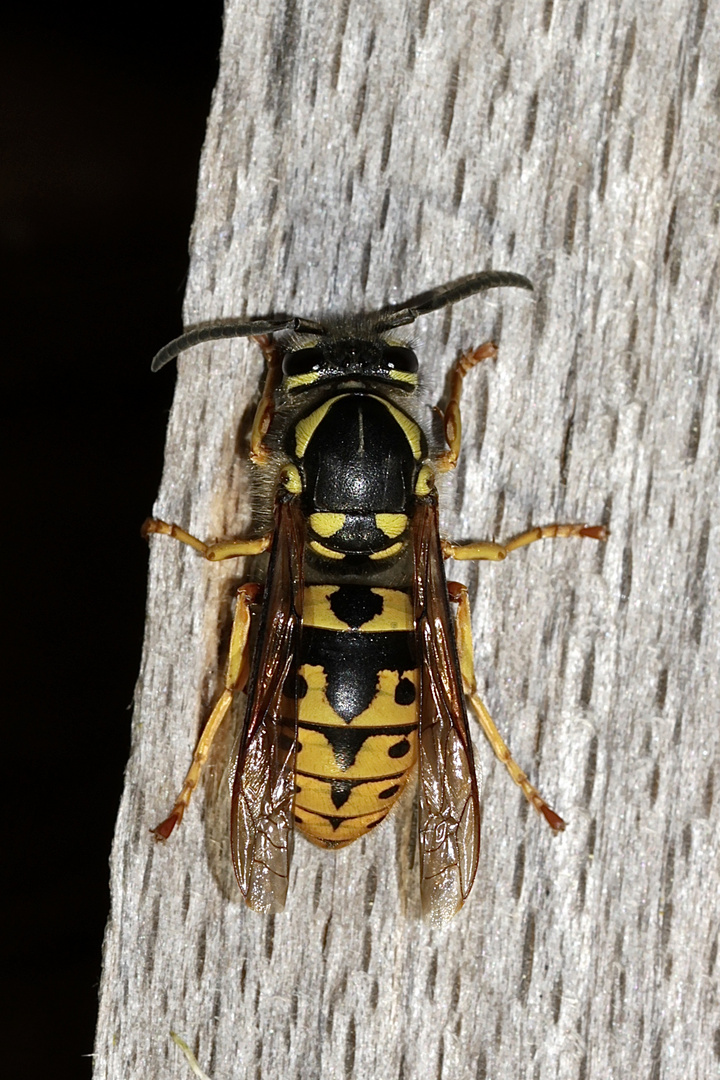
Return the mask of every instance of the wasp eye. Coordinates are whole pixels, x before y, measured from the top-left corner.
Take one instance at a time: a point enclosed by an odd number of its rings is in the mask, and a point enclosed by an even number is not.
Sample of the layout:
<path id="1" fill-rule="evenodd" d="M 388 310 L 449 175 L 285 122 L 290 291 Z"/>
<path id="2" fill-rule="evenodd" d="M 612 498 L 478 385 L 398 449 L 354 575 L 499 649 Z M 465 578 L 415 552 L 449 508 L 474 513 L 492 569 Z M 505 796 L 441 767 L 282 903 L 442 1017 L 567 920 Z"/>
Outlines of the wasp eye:
<path id="1" fill-rule="evenodd" d="M 388 369 L 414 374 L 418 369 L 418 361 L 414 350 L 406 346 L 385 345 L 383 349 L 383 360 L 384 366 Z"/>
<path id="2" fill-rule="evenodd" d="M 303 348 L 288 352 L 283 359 L 283 375 L 288 376 L 304 375 L 318 370 L 322 363 L 322 350 L 318 347 Z"/>

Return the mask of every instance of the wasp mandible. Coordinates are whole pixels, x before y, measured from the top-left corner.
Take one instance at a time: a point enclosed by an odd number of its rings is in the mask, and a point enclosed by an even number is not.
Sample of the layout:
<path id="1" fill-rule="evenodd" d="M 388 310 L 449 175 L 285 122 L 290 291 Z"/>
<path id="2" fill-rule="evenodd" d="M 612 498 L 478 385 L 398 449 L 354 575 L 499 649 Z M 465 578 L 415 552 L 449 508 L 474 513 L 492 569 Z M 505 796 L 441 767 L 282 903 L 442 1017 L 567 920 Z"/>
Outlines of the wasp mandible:
<path id="1" fill-rule="evenodd" d="M 467 589 L 445 578 L 444 559 L 500 561 L 519 548 L 550 537 L 587 537 L 604 542 L 609 534 L 604 525 L 556 524 L 529 529 L 508 542 L 455 543 L 440 537 L 436 476 L 456 467 L 461 445 L 460 401 L 464 377 L 480 362 L 498 355 L 492 342 L 461 355 L 451 370 L 449 399 L 442 415 L 444 443 L 437 451 L 417 416 L 418 358 L 397 330 L 424 315 L 488 289 L 508 286 L 532 290 L 530 280 L 516 273 L 487 271 L 436 288 L 400 305 L 336 324 L 294 317 L 213 324 L 190 331 L 165 346 L 153 360 L 153 371 L 200 342 L 253 335 L 264 353 L 268 371 L 252 429 L 250 458 L 269 475 L 274 496 L 273 526 L 265 536 L 206 544 L 176 525 L 151 518 L 143 532 L 171 536 L 213 561 L 270 552 L 265 585 L 245 584 L 238 590 L 224 688 L 201 734 L 186 780 L 170 815 L 153 832 L 165 840 L 183 817 L 219 727 L 237 691 L 247 692 L 247 704 L 232 788 L 231 847 L 237 881 L 250 908 L 272 913 L 284 908 L 295 828 L 320 847 L 335 848 L 349 844 L 380 824 L 400 797 L 417 763 L 419 775 L 419 842 L 422 909 L 434 923 L 451 919 L 468 897 L 478 865 L 480 810 L 466 700 L 515 783 L 556 832 L 565 826 L 517 765 L 476 691 Z M 250 627 L 259 618 L 254 655 L 249 655 Z"/>

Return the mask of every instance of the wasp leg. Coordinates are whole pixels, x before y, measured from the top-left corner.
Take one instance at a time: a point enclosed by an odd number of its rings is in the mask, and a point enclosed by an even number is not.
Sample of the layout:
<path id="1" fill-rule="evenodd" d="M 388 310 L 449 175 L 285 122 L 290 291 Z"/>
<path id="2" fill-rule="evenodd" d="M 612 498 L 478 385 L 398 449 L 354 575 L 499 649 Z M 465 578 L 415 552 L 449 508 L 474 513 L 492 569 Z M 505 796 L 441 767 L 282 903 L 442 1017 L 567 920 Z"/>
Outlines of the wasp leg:
<path id="1" fill-rule="evenodd" d="M 269 549 L 272 541 L 272 533 L 261 537 L 232 541 L 222 541 L 211 544 L 207 544 L 193 536 L 175 524 L 167 523 L 159 519 L 148 518 L 143 525 L 141 532 L 143 537 L 153 534 L 167 535 L 193 548 L 210 561 L 217 561 L 244 556 L 257 555 Z"/>
<path id="2" fill-rule="evenodd" d="M 450 397 L 443 415 L 445 438 L 448 449 L 436 459 L 436 468 L 438 472 L 446 472 L 455 468 L 460 454 L 462 429 L 461 425 L 460 402 L 463 381 L 468 372 L 476 365 L 486 359 L 497 357 L 497 346 L 489 341 L 475 349 L 462 354 L 452 367 L 450 375 Z"/>
<path id="3" fill-rule="evenodd" d="M 458 560 L 479 560 L 502 561 L 513 551 L 539 540 L 550 538 L 585 537 L 604 542 L 609 538 L 610 532 L 605 526 L 588 526 L 581 523 L 575 524 L 553 524 L 531 528 L 503 544 L 487 541 L 459 544 L 446 540 L 441 541 L 443 557 Z"/>
<path id="4" fill-rule="evenodd" d="M 274 416 L 274 394 L 282 379 L 282 353 L 274 339 L 269 335 L 258 335 L 253 339 L 261 349 L 267 365 L 267 372 L 262 394 L 256 412 L 252 429 L 250 457 L 255 464 L 261 465 L 267 462 L 270 452 L 263 442 Z"/>
<path id="5" fill-rule="evenodd" d="M 463 687 L 475 714 L 496 756 L 506 767 L 512 779 L 521 789 L 526 798 L 545 819 L 554 831 L 563 831 L 566 823 L 552 810 L 515 761 L 486 708 L 478 695 L 474 667 L 471 620 L 467 589 L 460 583 L 448 582 L 449 599 L 458 605 L 456 619 L 456 637 Z"/>
<path id="6" fill-rule="evenodd" d="M 236 608 L 233 623 L 224 689 L 209 717 L 199 739 L 181 791 L 169 816 L 151 831 L 159 839 L 167 839 L 181 820 L 197 785 L 214 739 L 237 691 L 244 689 L 249 674 L 249 657 L 248 640 L 252 617 L 251 605 L 256 602 L 261 587 L 256 584 L 245 584 L 238 589 Z"/>

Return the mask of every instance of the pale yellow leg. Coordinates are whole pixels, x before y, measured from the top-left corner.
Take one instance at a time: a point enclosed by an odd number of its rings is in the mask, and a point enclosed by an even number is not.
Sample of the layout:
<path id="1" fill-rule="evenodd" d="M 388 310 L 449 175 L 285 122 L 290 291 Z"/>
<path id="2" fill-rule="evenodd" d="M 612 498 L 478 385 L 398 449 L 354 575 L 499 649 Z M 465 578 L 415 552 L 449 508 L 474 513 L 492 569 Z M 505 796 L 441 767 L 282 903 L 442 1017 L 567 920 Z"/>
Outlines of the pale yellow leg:
<path id="1" fill-rule="evenodd" d="M 553 524 L 531 528 L 503 544 L 487 541 L 458 544 L 448 540 L 442 540 L 442 550 L 444 558 L 452 558 L 456 560 L 479 560 L 502 561 L 513 551 L 539 540 L 550 538 L 585 537 L 605 542 L 611 534 L 605 526 L 588 526 L 582 523 L 575 524 Z"/>
<path id="2" fill-rule="evenodd" d="M 458 605 L 456 620 L 456 637 L 463 687 L 475 714 L 496 756 L 506 767 L 512 779 L 521 789 L 527 799 L 545 819 L 554 831 L 562 831 L 565 827 L 564 821 L 552 810 L 515 761 L 478 694 L 474 668 L 471 621 L 467 590 L 464 585 L 454 582 L 448 582 L 448 591 L 451 600 Z"/>
<path id="3" fill-rule="evenodd" d="M 455 468 L 460 454 L 462 429 L 461 425 L 460 402 L 463 381 L 468 372 L 481 361 L 497 357 L 497 346 L 493 343 L 489 342 L 465 353 L 454 363 L 450 376 L 450 397 L 443 415 L 445 437 L 448 449 L 437 458 L 436 467 L 437 472 L 446 472 Z"/>
<path id="4" fill-rule="evenodd" d="M 233 699 L 234 693 L 244 688 L 249 673 L 249 657 L 248 640 L 251 622 L 251 605 L 256 602 L 261 587 L 255 584 L 247 584 L 239 587 L 225 678 L 225 688 L 215 705 L 206 723 L 196 747 L 193 758 L 181 791 L 169 816 L 152 831 L 157 839 L 167 839 L 181 820 L 197 785 L 214 739 Z"/>
<path id="5" fill-rule="evenodd" d="M 268 368 L 262 394 L 256 412 L 252 429 L 250 457 L 255 464 L 263 465 L 268 460 L 270 453 L 264 442 L 274 415 L 274 394 L 282 379 L 282 353 L 274 338 L 269 335 L 258 335 L 253 338 L 263 353 Z"/>
<path id="6" fill-rule="evenodd" d="M 272 542 L 272 534 L 255 538 L 232 541 L 222 541 L 211 544 L 207 544 L 193 536 L 177 525 L 168 523 L 158 519 L 148 518 L 142 526 L 142 535 L 146 537 L 151 534 L 167 535 L 193 548 L 209 561 L 217 561 L 244 556 L 256 555 L 268 550 Z"/>

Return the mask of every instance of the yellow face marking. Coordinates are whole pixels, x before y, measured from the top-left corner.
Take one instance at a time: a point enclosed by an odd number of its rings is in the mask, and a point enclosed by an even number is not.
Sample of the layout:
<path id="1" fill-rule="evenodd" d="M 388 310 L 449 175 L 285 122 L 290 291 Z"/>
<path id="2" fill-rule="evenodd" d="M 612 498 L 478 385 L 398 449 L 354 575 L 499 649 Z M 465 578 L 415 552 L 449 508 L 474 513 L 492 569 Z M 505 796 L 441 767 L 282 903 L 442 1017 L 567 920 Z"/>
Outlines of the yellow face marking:
<path id="1" fill-rule="evenodd" d="M 412 385 L 417 385 L 418 379 L 417 374 L 395 370 L 394 370 L 389 373 L 392 380 L 405 383 Z"/>
<path id="2" fill-rule="evenodd" d="M 383 601 L 382 611 L 360 627 L 354 629 L 360 632 L 395 631 L 412 631 L 414 627 L 413 611 L 409 594 L 398 590 L 379 588 L 372 588 L 372 593 L 381 597 Z M 304 587 L 303 596 L 303 625 L 343 632 L 349 629 L 346 623 L 337 618 L 331 607 L 331 597 L 338 591 L 339 587 L 330 585 L 312 585 Z"/>
<path id="3" fill-rule="evenodd" d="M 366 709 L 352 720 L 352 728 L 396 727 L 413 724 L 417 717 L 417 704 L 420 694 L 418 669 L 403 672 L 384 670 L 378 673 L 378 688 L 375 696 Z M 349 724 L 333 710 L 326 696 L 327 679 L 323 666 L 304 664 L 298 669 L 308 686 L 304 696 L 298 700 L 298 722 L 346 729 Z M 322 758 L 322 765 L 305 763 L 302 771 L 329 776 L 340 775 L 331 749 L 323 736 L 319 745 Z M 395 702 L 395 693 L 401 678 L 411 682 L 415 689 L 415 700 L 406 706 Z M 304 753 L 309 744 L 305 736 L 309 734 L 315 740 L 315 734 L 305 731 L 301 739 Z M 376 775 L 385 775 L 390 771 L 386 761 Z M 406 762 L 400 761 L 398 767 L 404 767 Z M 363 775 L 374 775 L 371 771 Z"/>
<path id="4" fill-rule="evenodd" d="M 389 558 L 402 551 L 403 547 L 405 546 L 403 542 L 399 542 L 380 551 L 370 554 L 369 557 L 372 560 L 380 560 Z"/>
<path id="5" fill-rule="evenodd" d="M 303 386 L 312 385 L 319 377 L 319 372 L 306 372 L 308 373 L 292 376 L 288 376 L 284 379 L 283 384 L 284 389 L 291 390 Z"/>
<path id="6" fill-rule="evenodd" d="M 302 493 L 302 484 L 300 474 L 296 466 L 292 464 L 287 464 L 283 469 L 281 473 L 281 481 L 291 494 L 297 495 Z"/>
<path id="7" fill-rule="evenodd" d="M 421 436 L 420 427 L 406 415 L 390 403 L 384 398 L 373 395 L 378 400 L 382 402 L 396 421 L 403 431 L 407 439 L 416 460 L 420 459 L 422 455 Z"/>
<path id="8" fill-rule="evenodd" d="M 332 405 L 347 395 L 343 394 L 330 399 L 322 404 L 310 414 L 298 422 L 295 428 L 296 454 L 299 460 L 303 457 L 312 436 Z"/>
<path id="9" fill-rule="evenodd" d="M 394 539 L 403 533 L 407 527 L 408 523 L 407 515 L 401 514 L 381 513 L 375 515 L 375 522 L 378 529 L 391 539 Z"/>
<path id="10" fill-rule="evenodd" d="M 421 468 L 419 472 L 415 487 L 415 494 L 421 497 L 430 495 L 434 489 L 435 485 L 435 479 L 432 467 L 425 463 Z"/>
<path id="11" fill-rule="evenodd" d="M 309 547 L 316 553 L 326 558 L 341 560 L 345 558 L 345 553 L 336 551 L 328 548 L 316 541 L 310 541 Z"/>
<path id="12" fill-rule="evenodd" d="M 309 523 L 311 530 L 320 536 L 327 538 L 340 531 L 345 523 L 346 515 L 341 513 L 323 512 L 313 513 L 309 516 Z"/>

